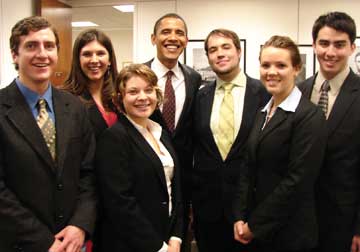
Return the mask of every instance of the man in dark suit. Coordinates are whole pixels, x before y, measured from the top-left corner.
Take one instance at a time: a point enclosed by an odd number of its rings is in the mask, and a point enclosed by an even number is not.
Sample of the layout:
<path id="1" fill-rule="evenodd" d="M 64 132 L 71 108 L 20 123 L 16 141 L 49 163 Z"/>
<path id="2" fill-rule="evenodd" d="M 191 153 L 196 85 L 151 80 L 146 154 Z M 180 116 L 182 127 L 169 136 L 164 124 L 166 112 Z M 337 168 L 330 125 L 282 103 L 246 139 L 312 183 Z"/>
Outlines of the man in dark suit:
<path id="1" fill-rule="evenodd" d="M 240 40 L 234 31 L 222 29 L 217 29 L 210 32 L 205 41 L 205 48 L 210 66 L 217 76 L 216 81 L 200 89 L 196 97 L 194 119 L 195 117 L 194 158 L 194 167 L 192 175 L 193 183 L 192 201 L 193 205 L 195 228 L 195 235 L 200 252 L 237 251 L 244 251 L 242 245 L 234 240 L 233 229 L 232 200 L 234 195 L 237 178 L 246 158 L 245 145 L 258 108 L 264 106 L 269 96 L 259 80 L 252 79 L 244 74 L 239 67 L 241 53 Z M 224 115 L 222 111 L 231 109 L 231 113 Z"/>
<path id="2" fill-rule="evenodd" d="M 175 149 L 179 159 L 181 170 L 182 190 L 184 201 L 184 228 L 186 233 L 189 212 L 190 186 L 190 181 L 189 172 L 192 167 L 193 159 L 193 146 L 192 142 L 193 122 L 193 106 L 196 93 L 201 83 L 201 76 L 194 70 L 183 64 L 179 63 L 178 59 L 186 46 L 188 41 L 186 24 L 182 17 L 174 13 L 170 13 L 161 17 L 156 21 L 151 39 L 157 50 L 157 54 L 155 58 L 145 64 L 151 68 L 156 74 L 159 80 L 159 85 L 164 93 L 165 103 L 171 101 L 168 91 L 166 90 L 167 76 L 168 71 L 172 71 L 173 75 L 170 77 L 175 97 L 175 114 L 172 114 L 173 126 L 167 122 L 169 115 L 164 115 L 164 109 L 167 104 L 155 111 L 151 118 L 162 125 L 162 127 L 169 131 Z M 184 247 L 188 247 L 187 241 L 184 241 Z M 184 240 L 188 240 L 187 235 Z"/>
<path id="3" fill-rule="evenodd" d="M 9 86 L 0 91 L 0 229 L 0 251 L 59 252 L 65 251 L 78 252 L 83 245 L 85 237 L 92 233 L 96 214 L 95 207 L 96 203 L 92 162 L 94 153 L 94 137 L 86 115 L 86 110 L 77 97 L 51 87 L 49 80 L 57 63 L 58 57 L 59 41 L 57 33 L 48 21 L 41 17 L 29 17 L 20 21 L 13 27 L 10 43 L 13 60 L 19 75 Z"/>
<path id="4" fill-rule="evenodd" d="M 322 105 L 326 104 L 325 114 L 327 119 L 327 128 L 328 142 L 325 154 L 325 159 L 320 174 L 317 187 L 318 200 L 319 236 L 319 251 L 343 252 L 348 251 L 360 251 L 360 221 L 359 217 L 360 183 L 359 173 L 360 165 L 359 147 L 360 143 L 360 79 L 348 66 L 348 58 L 355 51 L 356 27 L 353 19 L 345 13 L 339 12 L 332 12 L 321 16 L 314 22 L 312 33 L 314 50 L 320 65 L 320 70 L 316 75 L 304 81 L 299 86 L 305 96 L 309 97 L 313 103 Z"/>

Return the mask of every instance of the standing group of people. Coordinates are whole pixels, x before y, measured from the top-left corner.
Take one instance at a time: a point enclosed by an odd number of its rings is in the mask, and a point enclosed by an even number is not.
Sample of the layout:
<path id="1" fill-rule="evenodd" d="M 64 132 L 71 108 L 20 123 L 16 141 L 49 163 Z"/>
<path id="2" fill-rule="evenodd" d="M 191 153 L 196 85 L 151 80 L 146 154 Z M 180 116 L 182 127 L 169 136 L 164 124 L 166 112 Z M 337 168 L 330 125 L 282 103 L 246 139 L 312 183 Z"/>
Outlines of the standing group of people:
<path id="1" fill-rule="evenodd" d="M 70 76 L 60 89 L 52 87 L 49 81 L 58 60 L 59 40 L 56 29 L 43 17 L 31 17 L 21 20 L 13 27 L 10 42 L 11 51 L 18 77 L 0 93 L 0 251 L 83 252 L 85 240 L 92 239 L 95 251 L 189 252 L 189 224 L 193 229 L 199 252 L 261 252 L 360 251 L 359 187 L 360 149 L 360 79 L 349 67 L 347 61 L 355 49 L 356 28 L 354 20 L 344 12 L 332 12 L 318 17 L 313 26 L 313 47 L 321 68 L 317 74 L 296 86 L 295 79 L 303 66 L 297 45 L 287 36 L 272 36 L 260 50 L 260 81 L 247 76 L 239 66 L 242 50 L 237 33 L 226 29 L 214 29 L 206 38 L 204 46 L 211 69 L 216 73 L 216 80 L 201 86 L 200 74 L 178 61 L 188 41 L 186 22 L 178 15 L 170 12 L 156 21 L 151 39 L 157 53 L 149 62 L 124 67 L 118 75 L 114 50 L 110 39 L 101 31 L 94 29 L 85 30 L 75 40 Z"/>

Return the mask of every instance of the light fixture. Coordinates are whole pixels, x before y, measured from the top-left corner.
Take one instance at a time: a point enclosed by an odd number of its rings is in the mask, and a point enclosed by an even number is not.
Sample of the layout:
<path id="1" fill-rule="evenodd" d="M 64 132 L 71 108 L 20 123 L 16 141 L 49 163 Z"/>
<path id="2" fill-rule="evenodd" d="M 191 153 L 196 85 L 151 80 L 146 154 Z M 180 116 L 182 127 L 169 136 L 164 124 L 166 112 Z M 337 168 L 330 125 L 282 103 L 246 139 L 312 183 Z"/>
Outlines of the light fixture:
<path id="1" fill-rule="evenodd" d="M 98 26 L 97 24 L 90 21 L 79 21 L 77 22 L 72 22 L 72 27 L 91 27 Z"/>
<path id="2" fill-rule="evenodd" d="M 122 12 L 134 12 L 134 5 L 119 5 L 118 6 L 114 6 L 112 7 Z"/>

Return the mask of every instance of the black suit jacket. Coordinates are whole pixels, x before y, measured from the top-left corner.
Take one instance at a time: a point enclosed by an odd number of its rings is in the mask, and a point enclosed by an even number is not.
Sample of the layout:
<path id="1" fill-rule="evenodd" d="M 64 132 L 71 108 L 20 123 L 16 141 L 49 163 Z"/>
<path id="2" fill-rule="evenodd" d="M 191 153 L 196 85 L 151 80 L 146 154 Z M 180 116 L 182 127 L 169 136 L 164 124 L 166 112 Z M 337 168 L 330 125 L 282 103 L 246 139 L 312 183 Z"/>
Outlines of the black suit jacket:
<path id="1" fill-rule="evenodd" d="M 98 138 L 104 130 L 108 128 L 106 122 L 102 116 L 102 115 L 94 101 L 90 93 L 86 91 L 81 97 L 80 99 L 83 100 L 86 105 L 88 114 L 88 117 L 93 128 L 94 134 L 95 134 L 95 138 L 98 139 Z"/>
<path id="2" fill-rule="evenodd" d="M 181 168 L 182 185 L 183 195 L 186 201 L 188 201 L 190 197 L 190 174 L 193 163 L 193 145 L 192 141 L 193 125 L 193 110 L 195 99 L 196 94 L 200 86 L 201 82 L 201 75 L 191 68 L 183 64 L 178 63 L 184 75 L 185 83 L 185 90 L 186 94 L 183 108 L 174 132 L 170 134 L 174 147 L 178 156 Z M 164 129 L 168 130 L 166 124 L 163 119 L 161 111 L 158 109 L 156 109 L 151 117 L 151 119 L 159 123 Z M 152 60 L 145 63 L 145 65 L 151 67 Z"/>
<path id="3" fill-rule="evenodd" d="M 325 118 L 323 112 L 309 101 L 306 97 L 302 97 L 295 112 L 288 112 L 278 108 L 275 114 L 262 131 L 266 113 L 259 111 L 249 138 L 248 145 L 249 152 L 248 163 L 248 173 L 240 173 L 238 190 L 234 202 L 234 214 L 236 220 L 242 220 L 249 223 L 250 229 L 253 233 L 256 240 L 266 243 L 273 249 L 282 249 L 299 251 L 317 246 L 318 231 L 315 206 L 315 195 L 314 184 L 321 166 L 326 145 L 325 124 Z"/>
<path id="4" fill-rule="evenodd" d="M 242 172 L 243 163 L 246 156 L 246 142 L 254 121 L 257 109 L 265 105 L 269 98 L 268 94 L 260 81 L 247 77 L 246 89 L 244 101 L 243 115 L 241 126 L 233 145 L 225 161 L 223 161 L 212 133 L 210 125 L 211 114 L 216 85 L 215 81 L 205 86 L 199 90 L 196 98 L 194 118 L 195 127 L 194 142 L 194 167 L 192 173 L 192 200 L 194 213 L 195 217 L 207 221 L 217 221 L 225 216 L 231 224 L 233 220 L 231 207 L 233 196 L 237 182 L 238 174 Z"/>
<path id="5" fill-rule="evenodd" d="M 327 121 L 327 132 L 328 142 L 325 154 L 325 160 L 319 177 L 318 190 L 320 241 L 321 251 L 329 251 L 338 252 L 349 251 L 353 234 L 360 234 L 360 157 L 360 78 L 351 71 L 345 80 L 336 99 Z M 314 76 L 301 83 L 299 86 L 305 96 L 310 98 L 316 76 Z"/>
<path id="6" fill-rule="evenodd" d="M 93 170 L 93 158 L 95 147 L 93 132 L 86 116 L 86 110 L 77 97 L 59 90 L 53 89 L 53 102 L 56 124 L 57 162 L 53 161 L 40 130 L 24 97 L 14 82 L 7 87 L 0 91 L 0 227 L 0 251 L 4 252 L 17 250 L 22 251 L 47 252 L 54 240 L 54 235 L 68 225 L 76 225 L 91 234 L 94 226 L 96 212 L 95 207 L 96 203 Z"/>
<path id="7" fill-rule="evenodd" d="M 174 177 L 172 181 L 172 213 L 170 219 L 168 210 L 169 201 L 163 165 L 157 155 L 145 139 L 124 115 L 120 115 L 119 120 L 114 126 L 106 130 L 99 140 L 96 157 L 96 168 L 99 182 L 100 194 L 103 204 L 102 208 L 103 220 L 101 231 L 102 235 L 102 251 L 125 251 L 154 252 L 161 248 L 163 241 L 167 242 L 171 236 L 181 237 L 182 229 L 182 210 L 178 163 L 169 138 L 164 131 L 160 139 L 175 160 Z"/>

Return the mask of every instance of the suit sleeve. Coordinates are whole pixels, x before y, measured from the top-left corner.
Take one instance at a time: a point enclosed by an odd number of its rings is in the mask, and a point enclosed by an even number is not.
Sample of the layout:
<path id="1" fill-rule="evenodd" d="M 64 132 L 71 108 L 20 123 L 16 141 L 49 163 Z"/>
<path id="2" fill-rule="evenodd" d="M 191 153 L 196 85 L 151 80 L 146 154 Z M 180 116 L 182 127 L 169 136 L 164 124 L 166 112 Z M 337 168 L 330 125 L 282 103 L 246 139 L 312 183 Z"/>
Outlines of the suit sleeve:
<path id="1" fill-rule="evenodd" d="M 47 226 L 41 222 L 33 212 L 20 202 L 14 192 L 8 188 L 6 180 L 6 173 L 4 167 L 5 165 L 4 154 L 6 146 L 0 143 L 0 238 L 0 251 L 6 251 L 10 246 L 14 246 L 14 250 L 17 246 L 21 246 L 28 251 L 47 251 L 54 241 L 54 236 Z"/>
<path id="2" fill-rule="evenodd" d="M 70 221 L 69 220 L 69 225 L 73 225 L 79 227 L 87 233 L 87 235 L 91 235 L 94 229 L 96 218 L 96 206 L 97 200 L 95 188 L 94 163 L 95 147 L 96 144 L 94 134 L 90 123 L 87 117 L 87 112 L 85 106 L 81 106 L 81 110 L 78 115 L 81 119 L 80 123 L 82 128 L 82 159 L 81 164 L 79 170 L 80 174 L 78 196 L 78 200 L 74 214 Z"/>
<path id="3" fill-rule="evenodd" d="M 133 190 L 136 182 L 136 177 L 132 174 L 129 163 L 131 159 L 131 147 L 125 132 L 117 131 L 111 131 L 115 128 L 110 128 L 101 136 L 96 153 L 96 167 L 103 206 L 103 210 L 105 214 L 113 224 L 113 230 L 117 233 L 116 235 L 127 241 L 137 251 L 151 252 L 158 251 L 162 246 L 163 242 L 161 238 L 157 233 L 150 222 L 147 218 L 138 204 Z"/>
<path id="4" fill-rule="evenodd" d="M 260 203 L 253 211 L 248 221 L 250 229 L 253 233 L 255 238 L 262 240 L 271 240 L 272 236 L 283 226 L 287 223 L 292 214 L 297 207 L 297 202 L 304 192 L 309 191 L 309 188 L 312 188 L 319 171 L 323 157 L 326 143 L 325 126 L 325 121 L 320 110 L 312 110 L 301 114 L 293 123 L 291 143 L 289 154 L 288 169 L 280 182 L 264 201 Z"/>

